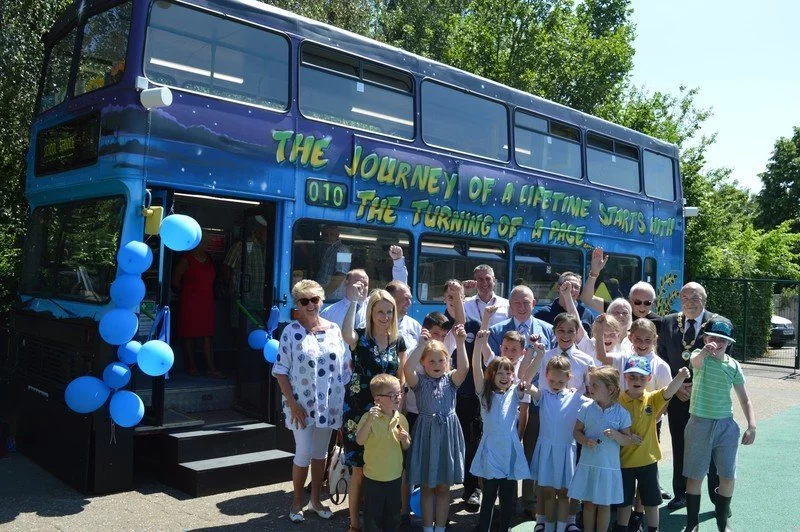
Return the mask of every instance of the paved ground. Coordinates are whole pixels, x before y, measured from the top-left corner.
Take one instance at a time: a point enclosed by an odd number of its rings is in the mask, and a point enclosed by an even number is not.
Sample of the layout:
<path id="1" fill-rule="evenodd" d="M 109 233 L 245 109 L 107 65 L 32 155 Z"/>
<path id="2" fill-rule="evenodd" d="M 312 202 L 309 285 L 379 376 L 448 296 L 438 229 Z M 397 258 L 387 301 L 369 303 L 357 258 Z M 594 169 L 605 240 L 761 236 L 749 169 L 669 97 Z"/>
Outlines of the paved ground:
<path id="1" fill-rule="evenodd" d="M 344 531 L 347 526 L 347 514 L 344 505 L 337 506 L 334 520 L 327 522 L 312 518 L 304 525 L 292 525 L 287 518 L 291 487 L 288 483 L 199 498 L 190 498 L 182 493 L 146 479 L 138 479 L 134 491 L 98 497 L 84 496 L 55 479 L 19 454 L 0 460 L 0 530 L 148 530 L 171 531 L 194 530 L 256 530 L 279 531 L 287 530 Z M 754 446 L 742 449 L 740 454 L 739 479 L 733 505 L 734 515 L 731 524 L 737 531 L 800 531 L 800 492 L 796 434 L 800 431 L 800 377 L 785 370 L 752 366 L 745 366 L 749 390 L 756 407 L 758 422 L 758 435 Z M 467 513 L 459 502 L 451 523 L 452 530 L 471 530 L 476 522 L 476 515 Z M 669 514 L 662 506 L 662 530 L 669 532 L 682 530 L 686 513 Z M 669 438 L 665 437 L 665 459 L 661 465 L 663 484 L 669 487 L 671 475 Z M 713 519 L 709 503 L 705 499 L 701 516 L 706 520 Z M 520 523 L 515 531 L 532 531 L 532 523 Z M 702 529 L 715 530 L 714 523 L 707 523 Z"/>

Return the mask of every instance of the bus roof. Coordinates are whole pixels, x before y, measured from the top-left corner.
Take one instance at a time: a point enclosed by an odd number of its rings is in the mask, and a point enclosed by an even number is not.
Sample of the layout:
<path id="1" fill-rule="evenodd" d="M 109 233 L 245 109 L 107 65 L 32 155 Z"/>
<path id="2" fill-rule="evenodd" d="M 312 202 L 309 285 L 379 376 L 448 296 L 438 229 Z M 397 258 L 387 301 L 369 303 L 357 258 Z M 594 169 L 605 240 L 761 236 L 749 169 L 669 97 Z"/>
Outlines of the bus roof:
<path id="1" fill-rule="evenodd" d="M 264 26 L 335 48 L 400 69 L 407 70 L 436 81 L 462 87 L 469 92 L 501 100 L 516 107 L 521 107 L 576 126 L 640 145 L 648 149 L 676 158 L 679 153 L 675 145 L 598 117 L 499 83 L 448 65 L 337 27 L 326 24 L 256 0 L 169 0 L 176 3 L 209 9 L 251 23 Z M 86 17 L 107 5 L 119 3 L 106 0 L 86 0 L 72 3 L 44 37 L 45 42 L 49 44 L 58 39 L 75 21 L 81 4 L 80 15 Z M 258 19 L 258 14 L 270 16 L 270 24 Z"/>

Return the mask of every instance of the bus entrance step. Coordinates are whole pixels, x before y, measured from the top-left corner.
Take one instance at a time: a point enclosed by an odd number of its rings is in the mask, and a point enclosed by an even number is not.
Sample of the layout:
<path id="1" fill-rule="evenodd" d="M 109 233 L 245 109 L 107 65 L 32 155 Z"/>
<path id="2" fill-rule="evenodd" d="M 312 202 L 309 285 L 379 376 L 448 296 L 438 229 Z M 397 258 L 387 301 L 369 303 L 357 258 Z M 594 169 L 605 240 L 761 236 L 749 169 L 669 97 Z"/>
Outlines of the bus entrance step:
<path id="1" fill-rule="evenodd" d="M 182 463 L 178 464 L 170 484 L 193 496 L 202 496 L 288 481 L 291 477 L 293 460 L 293 454 L 273 449 L 256 452 Z"/>
<path id="2" fill-rule="evenodd" d="M 162 449 L 165 462 L 171 464 L 176 464 L 199 461 L 228 456 L 245 454 L 269 450 L 275 447 L 276 426 L 270 424 L 257 422 L 258 423 L 242 423 L 182 432 L 175 432 L 163 435 Z"/>

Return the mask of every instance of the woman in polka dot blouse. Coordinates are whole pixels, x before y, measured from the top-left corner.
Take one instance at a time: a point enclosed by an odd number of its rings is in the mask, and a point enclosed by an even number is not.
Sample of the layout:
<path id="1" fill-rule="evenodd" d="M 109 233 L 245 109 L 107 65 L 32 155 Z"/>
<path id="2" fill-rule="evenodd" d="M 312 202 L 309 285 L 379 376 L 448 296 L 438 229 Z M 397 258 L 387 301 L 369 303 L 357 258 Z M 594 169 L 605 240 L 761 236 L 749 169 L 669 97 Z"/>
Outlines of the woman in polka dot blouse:
<path id="1" fill-rule="evenodd" d="M 294 497 L 289 515 L 293 522 L 303 522 L 303 489 L 310 464 L 312 483 L 310 510 L 325 519 L 330 519 L 333 513 L 320 502 L 320 492 L 325 470 L 328 443 L 333 429 L 341 428 L 346 383 L 351 379 L 351 355 L 343 340 L 341 331 L 337 325 L 321 318 L 319 314 L 324 300 L 324 289 L 313 280 L 302 280 L 293 287 L 292 296 L 300 317 L 285 327 L 281 336 L 278 356 L 272 370 L 283 395 L 283 407 L 287 428 L 293 431 L 296 446 L 293 470 Z"/>

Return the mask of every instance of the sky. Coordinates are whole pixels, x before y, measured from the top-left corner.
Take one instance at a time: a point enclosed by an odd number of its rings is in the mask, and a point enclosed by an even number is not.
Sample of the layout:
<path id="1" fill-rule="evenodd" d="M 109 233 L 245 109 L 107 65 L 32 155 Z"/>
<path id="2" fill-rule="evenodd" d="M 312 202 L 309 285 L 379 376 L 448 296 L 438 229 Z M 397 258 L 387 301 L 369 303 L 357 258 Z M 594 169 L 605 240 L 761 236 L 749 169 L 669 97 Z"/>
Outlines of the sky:
<path id="1" fill-rule="evenodd" d="M 632 0 L 633 21 L 636 26 L 635 53 L 632 83 L 651 92 L 660 91 L 677 95 L 680 85 L 700 89 L 695 103 L 701 108 L 711 108 L 713 115 L 706 123 L 704 134 L 717 133 L 717 141 L 707 151 L 707 169 L 725 167 L 732 169 L 732 177 L 754 193 L 762 187 L 758 174 L 765 170 L 776 141 L 781 137 L 792 137 L 793 127 L 800 124 L 800 0 L 763 0 L 759 2 L 736 0 Z"/>

